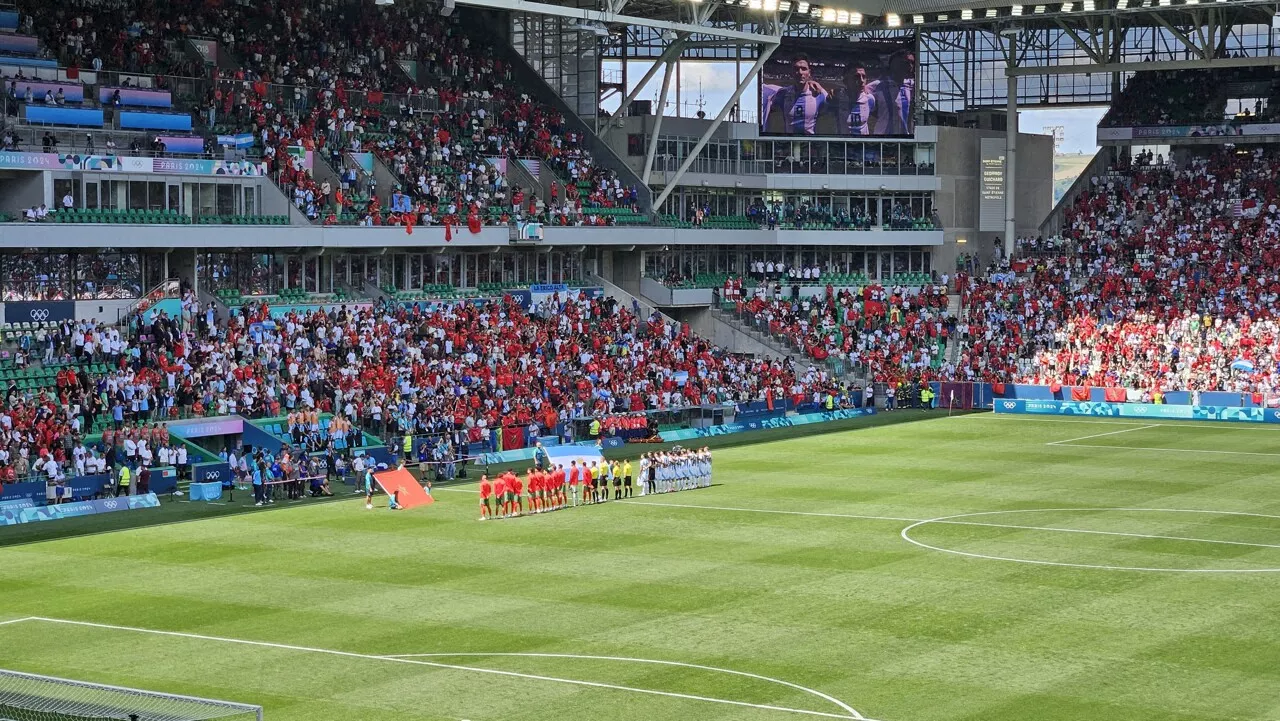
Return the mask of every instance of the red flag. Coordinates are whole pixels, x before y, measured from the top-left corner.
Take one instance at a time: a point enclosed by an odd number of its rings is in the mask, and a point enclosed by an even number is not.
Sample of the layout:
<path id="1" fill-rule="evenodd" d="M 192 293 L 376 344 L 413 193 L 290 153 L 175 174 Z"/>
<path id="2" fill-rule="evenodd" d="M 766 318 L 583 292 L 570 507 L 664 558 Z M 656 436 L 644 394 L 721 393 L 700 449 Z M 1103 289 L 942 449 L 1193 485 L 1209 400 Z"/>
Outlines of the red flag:
<path id="1" fill-rule="evenodd" d="M 1088 387 L 1078 386 L 1074 386 L 1071 390 L 1072 401 L 1088 401 L 1090 398 L 1090 390 Z"/>
<path id="2" fill-rule="evenodd" d="M 445 233 L 445 241 L 448 242 L 452 240 L 452 231 L 450 223 L 446 220 L 444 225 Z"/>
<path id="3" fill-rule="evenodd" d="M 766 390 L 766 401 L 768 410 L 772 411 L 774 408 L 774 400 L 772 388 L 771 387 Z"/>
<path id="4" fill-rule="evenodd" d="M 482 223 L 478 215 L 474 214 L 469 215 L 467 222 L 470 232 L 474 234 L 480 233 L 482 229 Z"/>
<path id="5" fill-rule="evenodd" d="M 413 220 L 411 216 L 406 216 L 405 222 L 406 234 L 411 235 L 413 234 Z"/>
<path id="6" fill-rule="evenodd" d="M 1055 394 L 1061 393 L 1062 388 L 1062 383 L 1055 381 L 1049 386 L 1051 392 Z"/>
<path id="7" fill-rule="evenodd" d="M 1127 399 L 1127 394 L 1125 388 L 1109 387 L 1104 390 L 1104 397 L 1107 402 L 1125 402 Z"/>
<path id="8" fill-rule="evenodd" d="M 1003 397 L 1006 391 L 1006 384 L 1002 383 L 992 383 L 992 390 L 995 396 Z"/>

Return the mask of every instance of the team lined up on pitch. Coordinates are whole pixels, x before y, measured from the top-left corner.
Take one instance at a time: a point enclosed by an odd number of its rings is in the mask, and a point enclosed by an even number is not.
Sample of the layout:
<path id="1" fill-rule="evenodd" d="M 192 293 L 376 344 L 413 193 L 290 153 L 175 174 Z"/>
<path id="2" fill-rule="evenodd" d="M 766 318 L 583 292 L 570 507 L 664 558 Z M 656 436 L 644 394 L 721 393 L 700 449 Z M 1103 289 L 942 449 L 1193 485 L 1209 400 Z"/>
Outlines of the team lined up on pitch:
<path id="1" fill-rule="evenodd" d="M 531 467 L 522 478 L 509 470 L 491 479 L 483 474 L 479 484 L 481 519 L 511 517 L 607 502 L 611 485 L 613 490 L 613 501 L 633 497 L 633 468 L 630 461 L 585 461 L 572 460 L 567 468 L 562 464 L 548 465 L 546 469 Z M 638 478 L 639 496 L 711 486 L 711 452 L 705 447 L 699 450 L 682 450 L 645 454 L 639 460 Z"/>

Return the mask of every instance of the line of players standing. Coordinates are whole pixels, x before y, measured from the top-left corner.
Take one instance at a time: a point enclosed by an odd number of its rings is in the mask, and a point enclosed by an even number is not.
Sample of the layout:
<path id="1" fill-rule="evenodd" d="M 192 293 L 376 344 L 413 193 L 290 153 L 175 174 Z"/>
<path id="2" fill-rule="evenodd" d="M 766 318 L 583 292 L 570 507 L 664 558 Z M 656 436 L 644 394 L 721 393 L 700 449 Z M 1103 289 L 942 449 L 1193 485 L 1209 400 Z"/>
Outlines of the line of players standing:
<path id="1" fill-rule="evenodd" d="M 481 520 L 519 516 L 525 513 L 541 513 L 572 506 L 602 503 L 609 501 L 609 486 L 613 486 L 613 501 L 633 496 L 633 469 L 630 461 L 579 462 L 573 459 L 567 469 L 563 464 L 549 465 L 549 469 L 529 468 L 523 479 L 509 470 L 490 480 L 487 474 L 482 476 L 479 483 Z M 667 452 L 644 454 L 639 463 L 640 495 L 708 487 L 711 483 L 711 454 L 707 448 L 694 451 L 677 448 Z"/>

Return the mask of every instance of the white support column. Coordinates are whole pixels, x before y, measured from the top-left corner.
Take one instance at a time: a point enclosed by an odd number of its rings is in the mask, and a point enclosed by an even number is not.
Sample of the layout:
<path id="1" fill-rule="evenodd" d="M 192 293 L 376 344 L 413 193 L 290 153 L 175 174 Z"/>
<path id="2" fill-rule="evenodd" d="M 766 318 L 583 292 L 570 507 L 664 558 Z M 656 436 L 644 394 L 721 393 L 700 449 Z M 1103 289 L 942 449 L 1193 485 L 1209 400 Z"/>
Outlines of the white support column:
<path id="1" fill-rule="evenodd" d="M 733 107 L 738 101 L 743 91 L 756 77 L 778 46 L 778 43 L 766 43 L 761 46 L 758 58 L 727 100 L 716 117 L 683 161 L 673 176 L 669 178 L 660 195 L 654 200 L 653 211 L 658 213 L 661 205 L 669 196 Z"/>
<path id="2" fill-rule="evenodd" d="M 1007 77 L 1006 144 L 1005 167 L 1005 209 L 1004 258 L 1012 258 L 1016 236 L 1015 199 L 1017 185 L 1016 178 L 1016 157 L 1018 126 L 1017 95 L 1018 89 L 1018 77 L 1010 72 Z M 1009 35 L 1008 40 L 1008 70 L 1013 70 L 1017 63 L 1017 35 Z"/>
<path id="3" fill-rule="evenodd" d="M 648 184 L 656 154 L 656 149 L 665 111 L 665 104 L 668 94 L 674 63 L 668 62 L 664 70 L 663 80 L 658 103 L 657 113 L 652 130 L 641 179 L 643 183 Z"/>

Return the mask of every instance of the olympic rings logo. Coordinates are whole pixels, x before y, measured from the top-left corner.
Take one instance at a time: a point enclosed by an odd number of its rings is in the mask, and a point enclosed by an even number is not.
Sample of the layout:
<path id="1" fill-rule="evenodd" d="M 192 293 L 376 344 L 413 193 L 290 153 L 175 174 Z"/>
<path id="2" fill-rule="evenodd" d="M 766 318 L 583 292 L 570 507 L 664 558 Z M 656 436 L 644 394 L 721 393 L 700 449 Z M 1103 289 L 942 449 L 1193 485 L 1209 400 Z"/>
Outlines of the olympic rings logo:
<path id="1" fill-rule="evenodd" d="M 211 481 L 220 480 L 221 475 L 219 471 L 207 471 L 204 477 L 206 481 Z"/>
<path id="2" fill-rule="evenodd" d="M 39 321 L 47 320 L 50 314 L 50 310 L 46 308 L 39 308 L 30 310 L 30 316 L 32 320 Z"/>

